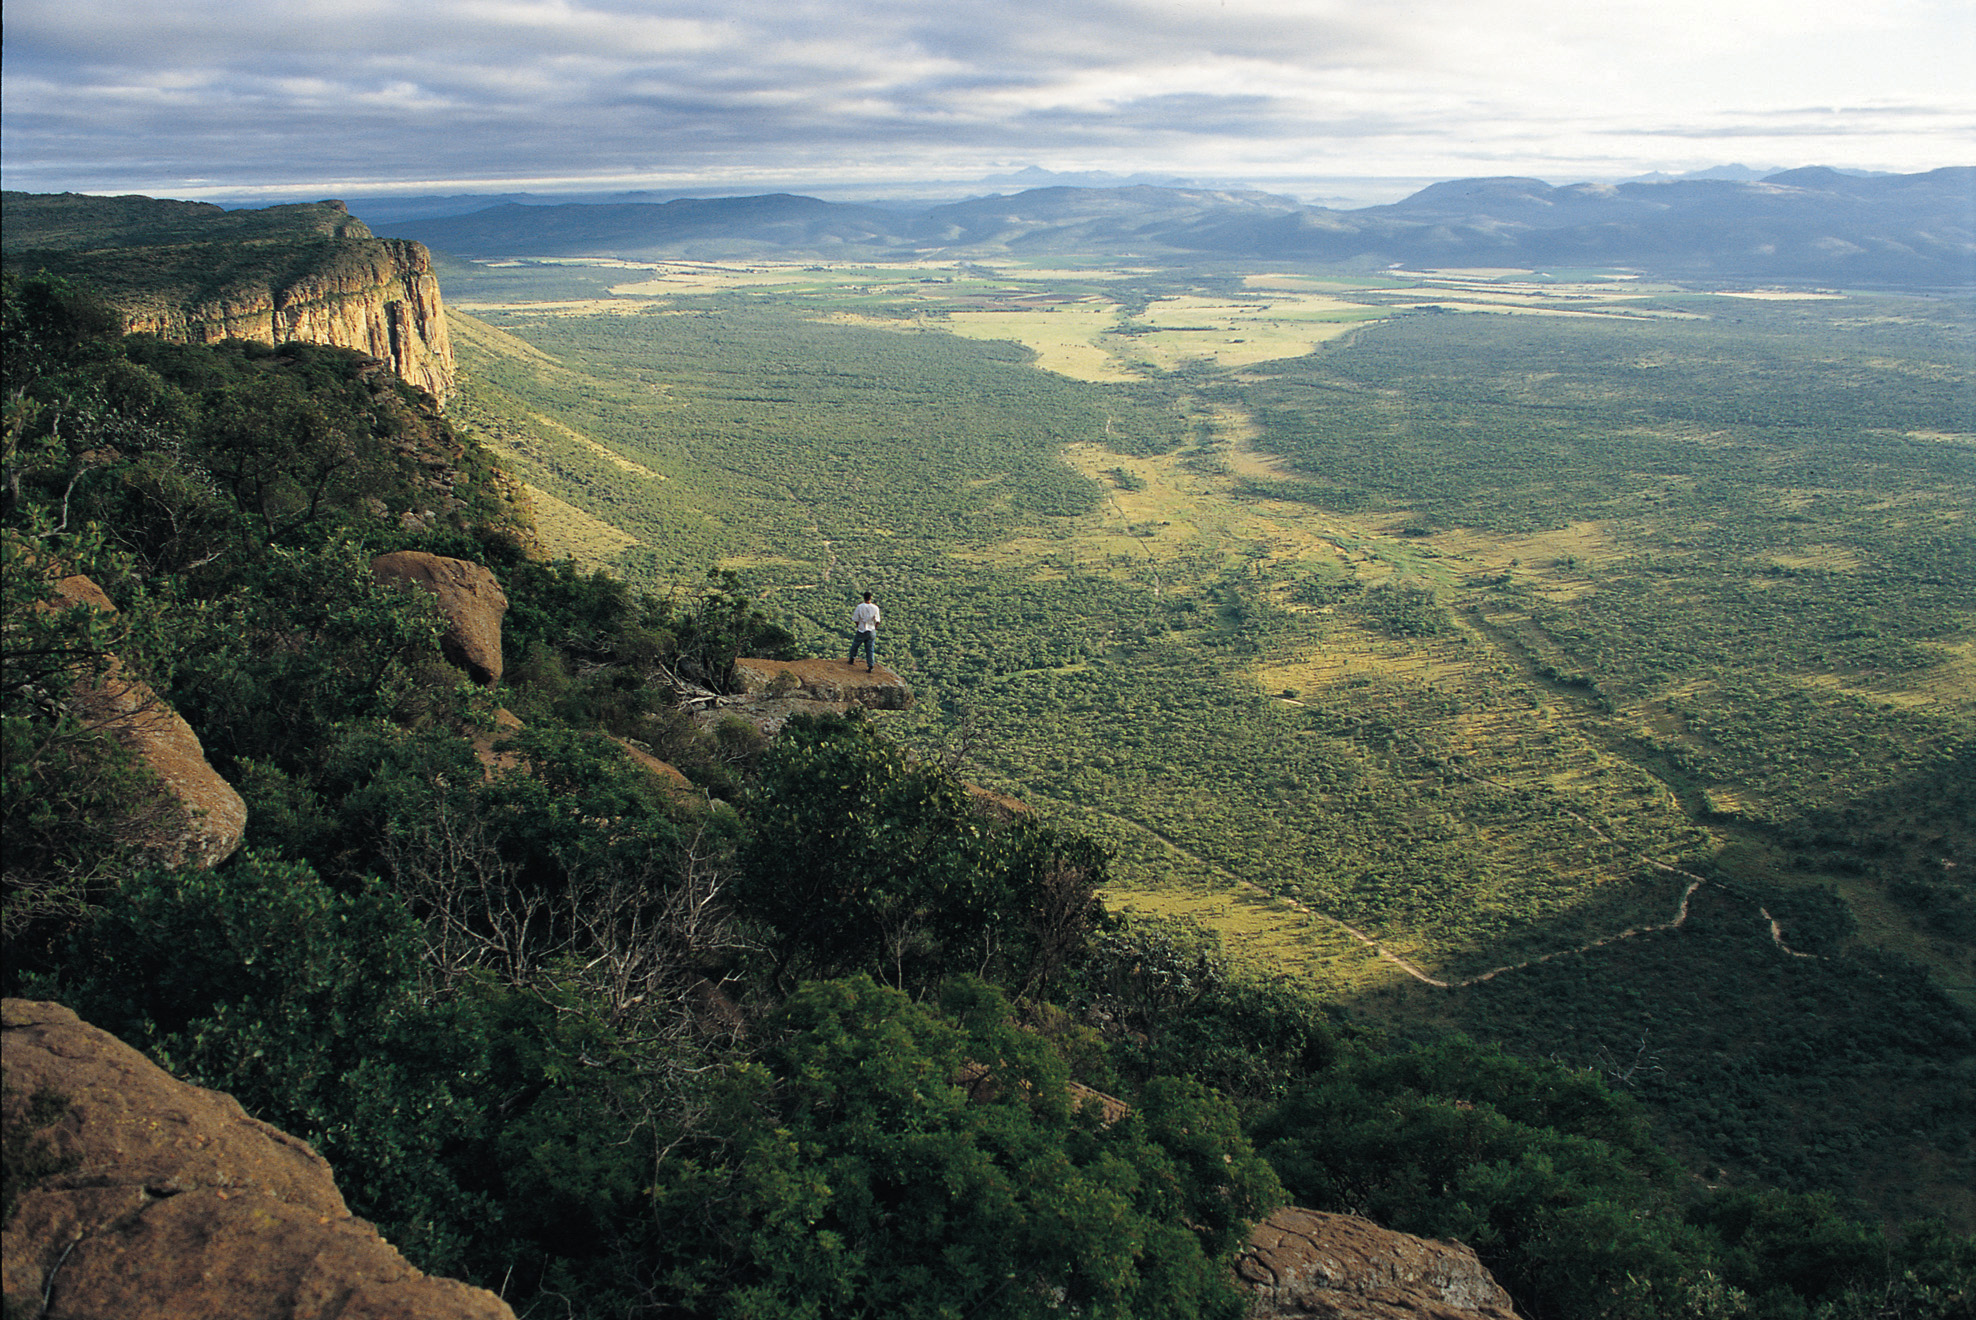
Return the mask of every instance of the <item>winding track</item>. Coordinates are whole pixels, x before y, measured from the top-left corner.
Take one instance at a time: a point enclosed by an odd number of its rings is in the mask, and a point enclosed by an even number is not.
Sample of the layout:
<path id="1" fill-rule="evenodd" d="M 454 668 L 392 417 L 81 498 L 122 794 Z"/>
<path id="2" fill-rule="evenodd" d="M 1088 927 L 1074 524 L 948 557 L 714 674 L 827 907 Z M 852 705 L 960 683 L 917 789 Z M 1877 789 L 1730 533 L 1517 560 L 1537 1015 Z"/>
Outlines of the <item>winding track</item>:
<path id="1" fill-rule="evenodd" d="M 1457 981 L 1444 980 L 1431 975 L 1342 918 L 1293 898 L 1275 895 L 1206 858 L 1157 829 L 1107 810 L 1098 813 L 1147 835 L 1246 892 L 1281 902 L 1293 909 L 1333 925 L 1417 981 L 1439 989 L 1454 990 L 1486 982 L 1497 976 L 1635 937 L 1679 928 L 1688 921 L 1692 896 L 1703 887 L 1716 882 L 1637 852 L 1626 850 L 1633 859 L 1649 868 L 1688 880 L 1673 916 L 1668 922 L 1628 928 L 1575 946 L 1560 949 L 1515 963 L 1499 966 Z M 1819 956 L 1794 950 L 1783 939 L 1780 924 L 1761 904 L 1757 910 L 1767 925 L 1774 947 L 1794 958 L 1814 958 Z M 1560 806 L 1559 810 L 1576 821 L 1601 842 L 1624 849 L 1582 815 Z M 1488 782 L 1457 768 L 1456 773 L 1476 783 Z"/>

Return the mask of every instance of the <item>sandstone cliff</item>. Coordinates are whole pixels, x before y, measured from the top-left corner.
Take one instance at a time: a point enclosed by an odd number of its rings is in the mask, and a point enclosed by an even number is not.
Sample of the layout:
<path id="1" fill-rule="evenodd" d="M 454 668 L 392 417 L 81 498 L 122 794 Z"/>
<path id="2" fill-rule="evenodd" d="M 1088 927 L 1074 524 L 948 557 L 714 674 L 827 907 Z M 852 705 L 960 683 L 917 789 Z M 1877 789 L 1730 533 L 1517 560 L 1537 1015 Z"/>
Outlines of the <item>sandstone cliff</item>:
<path id="1" fill-rule="evenodd" d="M 351 348 L 390 363 L 401 377 L 445 402 L 454 388 L 455 365 L 438 286 L 427 250 L 415 243 L 365 238 L 349 240 L 325 252 L 323 264 L 285 285 L 248 280 L 213 298 L 188 306 L 132 310 L 128 329 L 169 339 L 214 342 L 229 338 L 251 339 L 271 344 L 297 340 Z"/>
<path id="2" fill-rule="evenodd" d="M 206 343 L 234 337 L 274 344 L 298 340 L 350 348 L 388 362 L 401 377 L 445 402 L 455 386 L 455 362 L 428 250 L 414 241 L 378 239 L 338 201 L 246 211 L 138 197 L 108 198 L 8 193 L 3 197 L 7 263 L 24 271 L 43 269 L 87 280 L 126 314 L 131 331 Z"/>

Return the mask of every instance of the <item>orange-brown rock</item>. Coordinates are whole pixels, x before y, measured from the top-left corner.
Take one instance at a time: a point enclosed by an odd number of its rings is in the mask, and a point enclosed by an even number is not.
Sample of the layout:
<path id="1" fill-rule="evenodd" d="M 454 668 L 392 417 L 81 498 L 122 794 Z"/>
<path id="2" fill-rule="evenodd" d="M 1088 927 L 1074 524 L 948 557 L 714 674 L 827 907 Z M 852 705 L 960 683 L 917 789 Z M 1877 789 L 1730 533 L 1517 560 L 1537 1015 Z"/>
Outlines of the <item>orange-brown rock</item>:
<path id="1" fill-rule="evenodd" d="M 132 196 L 41 195 L 7 192 L 4 201 L 8 253 L 31 253 L 31 265 L 88 281 L 124 312 L 129 330 L 173 340 L 213 343 L 232 338 L 275 344 L 300 341 L 350 348 L 388 363 L 399 376 L 444 402 L 454 388 L 456 365 L 430 254 L 421 244 L 377 237 L 338 200 L 229 211 L 215 205 Z"/>
<path id="2" fill-rule="evenodd" d="M 274 344 L 297 341 L 351 348 L 386 362 L 402 378 L 445 402 L 455 387 L 456 364 L 430 253 L 417 242 L 375 239 L 359 221 L 351 220 L 339 231 L 334 259 L 288 283 L 254 282 L 227 289 L 222 296 L 176 308 L 134 310 L 129 321 L 130 332 L 158 334 L 162 338 L 212 343 L 231 338 Z"/>
<path id="3" fill-rule="evenodd" d="M 78 684 L 72 699 L 73 710 L 87 724 L 113 736 L 156 775 L 184 811 L 181 817 L 149 823 L 139 844 L 168 864 L 212 867 L 229 857 L 241 844 L 247 819 L 246 802 L 207 762 L 202 744 L 191 727 L 144 682 L 129 676 L 113 656 L 99 679 Z M 75 574 L 58 581 L 47 607 L 60 610 L 85 605 L 112 614 L 116 607 L 90 578 Z"/>
<path id="4" fill-rule="evenodd" d="M 58 1004 L 9 999 L 0 1008 L 5 1084 L 16 1097 L 50 1091 L 66 1100 L 66 1110 L 42 1133 L 58 1160 L 58 1171 L 26 1188 L 0 1247 L 0 1281 L 9 1315 L 29 1320 L 160 1320 L 210 1316 L 241 1320 L 512 1320 L 513 1312 L 493 1294 L 456 1281 L 426 1276 L 407 1263 L 368 1223 L 349 1214 L 326 1163 L 306 1144 L 248 1116 L 230 1096 L 178 1082 L 135 1051 Z"/>
<path id="5" fill-rule="evenodd" d="M 643 746 L 626 739 L 613 736 L 612 740 L 620 746 L 634 763 L 651 774 L 668 793 L 677 800 L 701 801 L 705 795 L 681 771 L 671 764 L 659 758 Z"/>
<path id="6" fill-rule="evenodd" d="M 902 710 L 912 705 L 914 699 L 910 688 L 893 670 L 880 665 L 868 673 L 862 665 L 831 659 L 785 661 L 744 657 L 735 661 L 734 676 L 738 690 L 753 697 L 787 697 L 878 710 Z"/>
<path id="7" fill-rule="evenodd" d="M 1337 1317 L 1343 1320 L 1516 1320 L 1511 1300 L 1468 1246 L 1396 1233 L 1354 1216 L 1285 1207 L 1257 1226 L 1235 1266 L 1237 1279 L 1256 1294 L 1250 1313 L 1257 1320 L 1287 1320 L 1292 1317 Z"/>
<path id="8" fill-rule="evenodd" d="M 489 686 L 497 685 L 503 673 L 501 622 L 509 603 L 494 573 L 478 563 L 416 551 L 400 551 L 379 556 L 372 561 L 372 574 L 381 584 L 408 584 L 432 593 L 448 626 L 441 643 L 447 658 L 465 670 L 477 682 Z"/>

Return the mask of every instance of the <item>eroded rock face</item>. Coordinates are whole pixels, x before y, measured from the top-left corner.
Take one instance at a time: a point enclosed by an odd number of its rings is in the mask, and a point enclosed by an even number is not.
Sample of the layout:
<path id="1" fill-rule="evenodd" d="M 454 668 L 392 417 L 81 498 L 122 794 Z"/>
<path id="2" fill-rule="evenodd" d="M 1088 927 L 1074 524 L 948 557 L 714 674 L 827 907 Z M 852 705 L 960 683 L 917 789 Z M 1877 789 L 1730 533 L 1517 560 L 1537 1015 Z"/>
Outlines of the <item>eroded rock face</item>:
<path id="1" fill-rule="evenodd" d="M 501 621 L 509 602 L 493 573 L 480 564 L 418 551 L 400 551 L 379 556 L 371 562 L 374 578 L 382 584 L 410 584 L 433 594 L 449 627 L 441 642 L 448 659 L 463 668 L 475 681 L 489 687 L 498 684 L 503 672 Z"/>
<path id="2" fill-rule="evenodd" d="M 145 845 L 166 864 L 212 867 L 227 859 L 241 844 L 247 820 L 245 800 L 210 766 L 195 731 L 145 683 L 127 675 L 114 657 L 99 682 L 79 684 L 71 700 L 76 713 L 88 724 L 112 735 L 156 774 L 185 811 L 184 825 L 144 839 Z M 58 610 L 83 604 L 113 614 L 116 607 L 91 579 L 76 574 L 60 580 L 48 605 Z"/>
<path id="3" fill-rule="evenodd" d="M 387 362 L 401 378 L 430 393 L 443 405 L 455 389 L 456 365 L 438 285 L 427 249 L 415 242 L 376 239 L 354 219 L 337 235 L 331 259 L 288 284 L 246 282 L 208 300 L 177 307 L 132 309 L 128 329 L 173 340 L 214 343 L 230 338 L 255 340 L 272 345 L 296 340 L 350 348 Z"/>
<path id="4" fill-rule="evenodd" d="M 25 1191 L 0 1247 L 0 1280 L 9 1314 L 33 1320 L 223 1316 L 233 1320 L 399 1320 L 514 1320 L 511 1308 L 487 1291 L 421 1274 L 364 1221 L 351 1216 L 323 1159 L 309 1145 L 247 1115 L 230 1096 L 178 1082 L 135 1051 L 58 1004 L 10 999 L 0 1006 L 0 1054 L 7 1089 L 20 1097 L 50 1091 L 66 1099 L 66 1110 L 42 1133 L 63 1168 Z"/>
<path id="5" fill-rule="evenodd" d="M 1468 1246 L 1396 1233 L 1356 1217 L 1285 1206 L 1256 1227 L 1235 1268 L 1238 1279 L 1256 1293 L 1250 1314 L 1258 1320 L 1287 1320 L 1292 1317 L 1339 1317 L 1345 1320 L 1517 1320 L 1511 1300 Z"/>

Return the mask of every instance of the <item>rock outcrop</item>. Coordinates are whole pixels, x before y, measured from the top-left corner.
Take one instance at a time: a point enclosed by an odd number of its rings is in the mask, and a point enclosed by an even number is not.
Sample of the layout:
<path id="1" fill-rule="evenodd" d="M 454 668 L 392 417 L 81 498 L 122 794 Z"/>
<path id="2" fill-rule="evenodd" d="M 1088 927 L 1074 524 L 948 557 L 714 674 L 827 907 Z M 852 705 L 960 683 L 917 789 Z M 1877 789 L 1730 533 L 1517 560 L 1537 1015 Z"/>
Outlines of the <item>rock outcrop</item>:
<path id="1" fill-rule="evenodd" d="M 673 765 L 659 758 L 643 745 L 615 735 L 606 735 L 624 751 L 632 763 L 648 773 L 674 803 L 695 806 L 705 805 L 705 794 Z M 494 729 L 473 733 L 471 740 L 476 756 L 489 779 L 519 768 L 523 764 L 521 756 L 511 750 L 497 750 L 497 745 L 526 727 L 521 719 L 505 708 L 498 708 L 494 714 Z"/>
<path id="2" fill-rule="evenodd" d="M 184 811 L 167 820 L 150 821 L 138 843 L 165 864 L 213 867 L 228 858 L 241 844 L 247 820 L 245 800 L 209 765 L 199 738 L 189 725 L 144 682 L 129 676 L 113 656 L 97 680 L 79 683 L 71 697 L 72 710 L 89 726 L 112 735 L 154 773 Z M 46 607 L 59 610 L 82 605 L 113 614 L 116 607 L 90 578 L 75 574 L 60 580 Z"/>
<path id="3" fill-rule="evenodd" d="M 1256 1294 L 1249 1314 L 1257 1320 L 1290 1320 L 1294 1317 L 1336 1317 L 1342 1320 L 1516 1320 L 1511 1300 L 1468 1246 L 1397 1233 L 1352 1216 L 1285 1206 L 1256 1227 L 1235 1268 L 1238 1280 Z"/>
<path id="4" fill-rule="evenodd" d="M 496 751 L 496 744 L 510 737 L 525 726 L 518 716 L 503 707 L 494 711 L 494 729 L 473 733 L 471 740 L 475 753 L 489 779 L 518 767 L 522 759 L 513 751 Z"/>
<path id="5" fill-rule="evenodd" d="M 8 1123 L 37 1127 L 23 1112 L 28 1096 L 53 1096 L 54 1120 L 21 1134 L 42 1147 L 41 1174 L 23 1189 L 0 1248 L 0 1280 L 8 1315 L 30 1320 L 164 1320 L 168 1317 L 222 1316 L 237 1320 L 514 1320 L 511 1308 L 486 1290 L 422 1274 L 346 1206 L 325 1161 L 305 1143 L 248 1116 L 230 1096 L 181 1083 L 130 1048 L 58 1004 L 10 999 L 0 1006 Z"/>
<path id="6" fill-rule="evenodd" d="M 789 661 L 743 657 L 734 661 L 733 684 L 736 692 L 745 696 L 750 706 L 761 708 L 778 701 L 791 701 L 843 711 L 855 706 L 873 710 L 903 710 L 913 705 L 914 697 L 910 687 L 893 670 L 881 665 L 868 672 L 860 665 L 836 659 L 818 658 Z"/>
<path id="7" fill-rule="evenodd" d="M 170 340 L 214 343 L 231 338 L 274 344 L 297 341 L 350 348 L 387 362 L 399 376 L 445 403 L 455 388 L 456 366 L 438 285 L 427 249 L 413 242 L 370 238 L 360 222 L 352 221 L 343 242 L 316 267 L 289 283 L 251 281 L 228 288 L 223 295 L 185 306 L 133 310 L 127 326 L 132 333 L 151 333 Z"/>
<path id="8" fill-rule="evenodd" d="M 433 595 L 448 626 L 441 643 L 447 657 L 485 687 L 499 684 L 504 669 L 500 623 L 509 603 L 494 574 L 482 565 L 420 551 L 399 551 L 376 557 L 371 565 L 374 578 L 381 584 L 415 586 Z"/>
<path id="9" fill-rule="evenodd" d="M 353 349 L 387 362 L 402 378 L 444 402 L 454 390 L 456 365 L 429 251 L 414 241 L 377 238 L 337 200 L 236 212 L 205 204 L 143 198 L 9 193 L 5 195 L 6 252 L 10 262 L 85 279 L 127 315 L 129 330 L 181 341 L 214 342 L 233 337 L 273 344 L 299 340 Z"/>
<path id="10" fill-rule="evenodd" d="M 622 748 L 633 763 L 646 771 L 676 801 L 698 804 L 704 801 L 704 794 L 676 767 L 658 757 L 641 745 L 624 738 L 612 736 L 612 741 Z"/>

